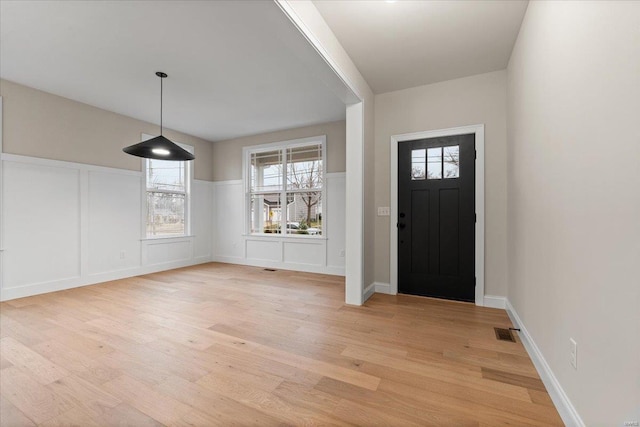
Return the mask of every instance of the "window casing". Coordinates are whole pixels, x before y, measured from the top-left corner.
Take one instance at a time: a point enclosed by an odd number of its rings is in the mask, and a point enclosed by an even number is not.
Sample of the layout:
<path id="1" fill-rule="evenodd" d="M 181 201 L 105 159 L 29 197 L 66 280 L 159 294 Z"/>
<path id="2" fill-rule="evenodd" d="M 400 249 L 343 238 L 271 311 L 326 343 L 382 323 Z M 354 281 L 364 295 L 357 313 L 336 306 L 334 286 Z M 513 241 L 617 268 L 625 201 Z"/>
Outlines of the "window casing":
<path id="1" fill-rule="evenodd" d="M 326 136 L 321 136 L 244 148 L 244 158 L 246 201 L 246 221 L 248 234 L 257 235 L 277 235 L 283 237 L 302 237 L 319 238 L 326 235 L 325 219 L 325 181 L 326 167 L 325 154 Z"/>
<path id="2" fill-rule="evenodd" d="M 143 170 L 145 195 L 144 204 L 144 236 L 151 239 L 155 238 L 176 237 L 186 236 L 190 234 L 190 199 L 192 179 L 192 161 L 175 161 L 148 159 L 143 159 Z M 180 144 L 181 147 L 193 154 L 193 147 Z"/>

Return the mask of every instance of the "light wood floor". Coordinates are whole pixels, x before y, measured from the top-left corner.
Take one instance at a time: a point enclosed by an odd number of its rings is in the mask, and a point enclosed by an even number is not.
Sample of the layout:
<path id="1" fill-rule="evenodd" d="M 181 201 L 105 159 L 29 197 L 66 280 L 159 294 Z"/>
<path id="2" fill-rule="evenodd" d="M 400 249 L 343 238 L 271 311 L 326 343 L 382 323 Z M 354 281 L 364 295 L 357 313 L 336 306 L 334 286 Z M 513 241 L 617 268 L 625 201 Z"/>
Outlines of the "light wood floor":
<path id="1" fill-rule="evenodd" d="M 0 385 L 2 426 L 53 425 L 95 426 L 220 425 L 449 425 L 453 426 L 558 425 L 563 424 L 521 343 L 497 342 L 493 326 L 512 326 L 504 311 L 459 303 L 407 296 L 374 295 L 363 307 L 344 306 L 344 281 L 341 277 L 282 271 L 270 272 L 257 268 L 214 263 L 5 302 L 0 305 L 1 347 Z"/>

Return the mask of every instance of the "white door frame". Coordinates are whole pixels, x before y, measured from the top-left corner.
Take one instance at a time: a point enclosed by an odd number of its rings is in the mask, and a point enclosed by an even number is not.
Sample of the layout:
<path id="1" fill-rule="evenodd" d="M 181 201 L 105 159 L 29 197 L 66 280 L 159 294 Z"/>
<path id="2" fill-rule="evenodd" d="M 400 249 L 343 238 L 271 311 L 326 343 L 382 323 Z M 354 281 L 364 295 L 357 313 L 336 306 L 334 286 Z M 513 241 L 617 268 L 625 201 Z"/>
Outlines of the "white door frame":
<path id="1" fill-rule="evenodd" d="M 398 237 L 397 223 L 398 219 L 397 207 L 398 203 L 398 146 L 399 142 L 429 138 L 451 136 L 467 134 L 475 134 L 476 161 L 475 168 L 475 209 L 477 217 L 475 231 L 475 274 L 476 278 L 475 299 L 475 305 L 484 306 L 484 260 L 485 222 L 484 177 L 484 124 L 479 124 L 452 128 L 426 131 L 396 135 L 391 136 L 390 143 L 390 230 L 390 294 L 398 294 L 398 249 L 397 245 Z"/>

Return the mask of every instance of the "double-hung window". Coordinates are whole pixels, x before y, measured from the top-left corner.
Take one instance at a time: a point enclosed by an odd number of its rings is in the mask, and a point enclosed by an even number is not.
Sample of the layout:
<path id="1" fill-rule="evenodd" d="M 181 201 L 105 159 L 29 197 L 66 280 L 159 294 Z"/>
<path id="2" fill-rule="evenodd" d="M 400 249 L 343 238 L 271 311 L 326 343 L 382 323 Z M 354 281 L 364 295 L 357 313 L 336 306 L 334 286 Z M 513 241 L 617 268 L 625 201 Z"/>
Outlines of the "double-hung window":
<path id="1" fill-rule="evenodd" d="M 191 161 L 173 161 L 150 159 L 144 159 L 144 168 L 146 195 L 146 237 L 151 238 L 184 236 L 189 234 L 189 214 L 191 179 Z M 193 147 L 180 145 L 187 150 L 193 152 Z"/>
<path id="2" fill-rule="evenodd" d="M 325 136 L 314 137 L 262 146 L 245 148 L 245 183 L 247 202 L 247 223 L 251 234 L 269 234 L 313 236 L 323 236 L 323 208 L 325 172 Z"/>

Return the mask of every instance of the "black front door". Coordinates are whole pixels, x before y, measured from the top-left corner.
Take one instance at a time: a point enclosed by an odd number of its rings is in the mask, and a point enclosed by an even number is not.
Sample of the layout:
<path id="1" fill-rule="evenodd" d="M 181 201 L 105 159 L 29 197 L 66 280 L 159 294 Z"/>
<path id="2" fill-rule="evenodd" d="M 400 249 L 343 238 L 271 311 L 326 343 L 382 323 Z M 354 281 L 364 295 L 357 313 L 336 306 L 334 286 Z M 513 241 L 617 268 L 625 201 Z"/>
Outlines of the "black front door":
<path id="1" fill-rule="evenodd" d="M 475 134 L 470 134 L 399 142 L 398 172 L 398 288 L 401 293 L 436 297 L 473 302 L 475 298 Z"/>

